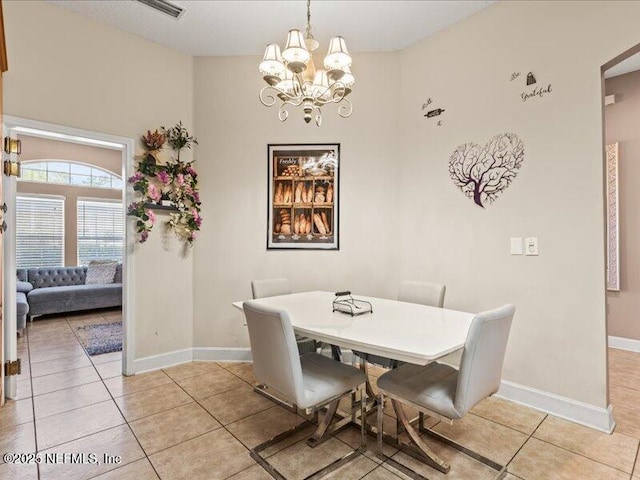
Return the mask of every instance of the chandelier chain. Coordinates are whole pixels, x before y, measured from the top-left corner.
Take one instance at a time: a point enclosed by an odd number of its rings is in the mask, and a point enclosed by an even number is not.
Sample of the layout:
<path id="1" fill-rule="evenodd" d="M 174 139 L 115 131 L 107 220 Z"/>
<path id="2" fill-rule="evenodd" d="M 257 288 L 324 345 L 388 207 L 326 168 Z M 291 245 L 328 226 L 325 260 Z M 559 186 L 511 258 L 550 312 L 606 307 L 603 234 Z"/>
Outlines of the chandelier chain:
<path id="1" fill-rule="evenodd" d="M 305 38 L 313 38 L 313 36 L 311 32 L 312 28 L 311 27 L 311 17 L 310 6 L 311 0 L 307 0 L 307 22 L 305 30 Z"/>

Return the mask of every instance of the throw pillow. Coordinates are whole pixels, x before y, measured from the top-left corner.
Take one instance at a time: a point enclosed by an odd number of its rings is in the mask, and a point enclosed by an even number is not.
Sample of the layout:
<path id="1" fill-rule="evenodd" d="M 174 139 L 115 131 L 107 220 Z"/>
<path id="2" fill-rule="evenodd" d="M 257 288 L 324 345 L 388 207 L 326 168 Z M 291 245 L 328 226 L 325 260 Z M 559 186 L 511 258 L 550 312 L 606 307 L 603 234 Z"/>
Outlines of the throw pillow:
<path id="1" fill-rule="evenodd" d="M 114 283 L 113 282 L 116 270 L 116 262 L 105 263 L 99 261 L 95 262 L 93 261 L 89 263 L 87 271 L 85 284 L 89 285 L 92 284 L 97 285 Z"/>
<path id="2" fill-rule="evenodd" d="M 116 267 L 116 270 L 114 278 L 113 283 L 123 283 L 122 264 L 123 263 L 118 263 Z"/>
<path id="3" fill-rule="evenodd" d="M 33 286 L 31 283 L 24 281 L 18 281 L 17 280 L 16 285 L 17 292 L 27 293 L 33 290 Z"/>

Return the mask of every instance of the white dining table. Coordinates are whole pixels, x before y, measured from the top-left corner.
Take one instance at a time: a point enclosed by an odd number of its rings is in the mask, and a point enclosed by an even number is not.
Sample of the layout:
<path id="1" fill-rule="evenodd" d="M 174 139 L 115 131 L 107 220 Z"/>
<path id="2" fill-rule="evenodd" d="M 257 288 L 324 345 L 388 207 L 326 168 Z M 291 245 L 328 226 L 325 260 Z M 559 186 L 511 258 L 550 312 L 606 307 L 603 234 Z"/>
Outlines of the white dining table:
<path id="1" fill-rule="evenodd" d="M 332 345 L 420 365 L 425 365 L 436 359 L 463 347 L 473 318 L 475 314 L 465 312 L 386 299 L 354 295 L 356 299 L 371 302 L 372 312 L 354 316 L 333 310 L 332 304 L 336 293 L 321 291 L 311 291 L 264 298 L 254 301 L 262 305 L 283 309 L 288 313 L 295 332 Z M 242 301 L 234 302 L 233 306 L 242 311 Z"/>

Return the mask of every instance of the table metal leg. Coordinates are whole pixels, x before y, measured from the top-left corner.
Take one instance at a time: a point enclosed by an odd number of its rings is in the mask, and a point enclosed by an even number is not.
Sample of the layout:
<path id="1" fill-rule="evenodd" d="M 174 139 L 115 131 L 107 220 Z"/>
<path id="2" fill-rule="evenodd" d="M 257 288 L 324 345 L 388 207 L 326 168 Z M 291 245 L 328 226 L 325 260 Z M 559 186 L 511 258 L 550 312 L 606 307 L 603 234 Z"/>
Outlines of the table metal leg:
<path id="1" fill-rule="evenodd" d="M 367 410 L 367 395 L 366 388 L 360 388 L 360 416 L 361 420 L 360 424 L 361 428 L 361 444 L 366 446 L 367 424 L 366 420 Z"/>
<path id="2" fill-rule="evenodd" d="M 366 378 L 366 392 L 368 397 L 375 401 L 376 397 L 369 379 L 368 369 L 368 365 L 367 361 L 363 358 L 359 356 L 359 367 L 361 371 L 365 374 Z"/>
<path id="3" fill-rule="evenodd" d="M 341 350 L 339 346 L 334 345 L 330 345 L 333 359 L 339 362 L 343 361 L 342 360 Z"/>
<path id="4" fill-rule="evenodd" d="M 383 456 L 383 427 L 384 405 L 384 400 L 381 394 L 378 401 L 377 412 L 377 434 L 378 454 Z"/>

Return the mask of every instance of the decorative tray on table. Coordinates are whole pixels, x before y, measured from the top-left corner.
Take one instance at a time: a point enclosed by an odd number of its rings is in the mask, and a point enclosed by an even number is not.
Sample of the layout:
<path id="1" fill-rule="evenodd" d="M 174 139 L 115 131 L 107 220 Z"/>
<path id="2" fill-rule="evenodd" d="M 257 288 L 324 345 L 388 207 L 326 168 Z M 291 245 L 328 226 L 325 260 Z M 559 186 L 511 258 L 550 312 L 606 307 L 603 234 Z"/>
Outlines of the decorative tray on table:
<path id="1" fill-rule="evenodd" d="M 333 310 L 353 316 L 372 312 L 372 305 L 370 302 L 353 298 L 350 291 L 335 292 L 336 299 L 333 302 Z"/>

